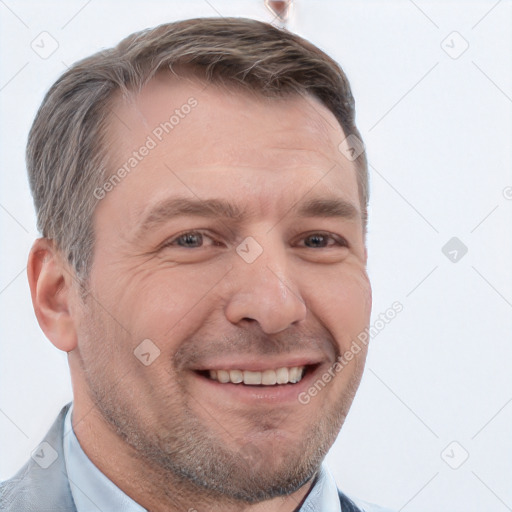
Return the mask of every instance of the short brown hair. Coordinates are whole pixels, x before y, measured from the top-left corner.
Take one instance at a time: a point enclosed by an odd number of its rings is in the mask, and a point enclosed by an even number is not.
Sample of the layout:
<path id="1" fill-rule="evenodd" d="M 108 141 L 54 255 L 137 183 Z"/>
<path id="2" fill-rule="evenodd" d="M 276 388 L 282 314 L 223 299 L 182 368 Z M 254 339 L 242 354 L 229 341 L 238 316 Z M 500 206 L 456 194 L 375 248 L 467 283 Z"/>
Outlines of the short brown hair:
<path id="1" fill-rule="evenodd" d="M 115 47 L 95 54 L 78 62 L 62 75 L 46 94 L 29 134 L 27 149 L 27 167 L 37 215 L 38 228 L 44 237 L 53 239 L 81 279 L 86 279 L 91 266 L 94 242 L 92 220 L 97 201 L 93 192 L 105 179 L 109 171 L 105 136 L 114 95 L 136 93 L 158 72 L 166 68 L 176 69 L 185 68 L 210 83 L 234 84 L 265 96 L 280 96 L 290 94 L 310 94 L 318 98 L 334 115 L 343 129 L 345 136 L 352 134 L 362 140 L 355 124 L 354 101 L 348 80 L 338 64 L 317 47 L 293 33 L 256 20 L 240 18 L 197 18 L 166 24 L 130 35 Z M 359 193 L 365 231 L 368 199 L 368 174 L 366 157 L 364 151 L 355 161 L 357 168 Z"/>

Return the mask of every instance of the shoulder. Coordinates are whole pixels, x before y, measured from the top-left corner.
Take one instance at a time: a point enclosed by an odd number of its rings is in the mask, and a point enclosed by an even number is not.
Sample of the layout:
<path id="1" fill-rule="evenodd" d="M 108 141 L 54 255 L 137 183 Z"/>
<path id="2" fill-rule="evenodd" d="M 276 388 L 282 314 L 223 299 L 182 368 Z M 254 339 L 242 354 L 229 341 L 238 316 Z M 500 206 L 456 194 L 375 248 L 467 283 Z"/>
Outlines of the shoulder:
<path id="1" fill-rule="evenodd" d="M 0 483 L 0 510 L 7 512 L 72 512 L 76 510 L 72 497 L 66 470 L 63 451 L 63 431 L 64 419 L 70 404 L 67 404 L 61 411 L 56 420 L 34 453 L 34 455 L 12 478 Z M 38 456 L 42 462 L 38 461 Z"/>

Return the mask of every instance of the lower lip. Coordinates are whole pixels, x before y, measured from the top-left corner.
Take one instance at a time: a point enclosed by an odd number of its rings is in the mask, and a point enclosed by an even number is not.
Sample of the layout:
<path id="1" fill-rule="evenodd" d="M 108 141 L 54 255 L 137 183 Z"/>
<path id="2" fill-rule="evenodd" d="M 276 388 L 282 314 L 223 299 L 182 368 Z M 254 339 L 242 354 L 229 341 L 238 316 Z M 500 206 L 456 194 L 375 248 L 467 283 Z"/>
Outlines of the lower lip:
<path id="1" fill-rule="evenodd" d="M 194 372 L 193 373 L 195 377 L 201 384 L 209 387 L 213 393 L 230 398 L 237 402 L 251 405 L 258 404 L 294 404 L 301 405 L 298 396 L 309 388 L 318 379 L 322 366 L 309 370 L 299 383 L 266 386 L 260 385 L 251 385 L 228 383 L 222 383 Z"/>

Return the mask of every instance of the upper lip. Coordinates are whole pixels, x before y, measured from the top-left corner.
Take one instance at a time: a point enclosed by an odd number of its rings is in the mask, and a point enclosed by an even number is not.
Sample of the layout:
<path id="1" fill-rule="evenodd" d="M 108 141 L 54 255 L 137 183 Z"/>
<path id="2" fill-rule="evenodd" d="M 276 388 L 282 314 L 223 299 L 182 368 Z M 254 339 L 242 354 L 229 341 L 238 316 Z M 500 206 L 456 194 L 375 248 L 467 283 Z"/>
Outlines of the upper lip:
<path id="1" fill-rule="evenodd" d="M 218 370 L 236 370 L 263 371 L 269 369 L 276 369 L 286 367 L 297 367 L 321 364 L 324 359 L 320 357 L 310 356 L 288 356 L 270 359 L 271 358 L 262 359 L 262 356 L 253 356 L 235 360 L 233 358 L 227 359 L 217 359 L 193 368 L 195 371 Z"/>

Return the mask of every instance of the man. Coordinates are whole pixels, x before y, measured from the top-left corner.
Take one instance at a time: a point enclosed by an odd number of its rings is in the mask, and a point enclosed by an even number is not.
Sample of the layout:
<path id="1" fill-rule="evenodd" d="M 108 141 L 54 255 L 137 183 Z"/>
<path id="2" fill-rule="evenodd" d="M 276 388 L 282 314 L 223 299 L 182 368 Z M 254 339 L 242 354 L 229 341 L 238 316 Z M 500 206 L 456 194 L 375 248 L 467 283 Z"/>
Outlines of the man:
<path id="1" fill-rule="evenodd" d="M 28 274 L 35 314 L 45 334 L 56 347 L 68 353 L 74 395 L 25 467 L 1 486 L 2 511 L 218 511 L 229 512 L 354 511 L 379 509 L 357 505 L 339 490 L 322 462 L 345 420 L 363 371 L 368 344 L 361 337 L 370 322 L 371 289 L 366 270 L 367 167 L 360 136 L 354 124 L 354 104 L 348 81 L 337 64 L 317 48 L 297 36 L 252 19 L 191 19 L 132 35 L 115 47 L 77 63 L 54 84 L 45 98 L 30 131 L 27 153 L 28 171 L 42 237 L 35 242 L 29 257 Z"/>

